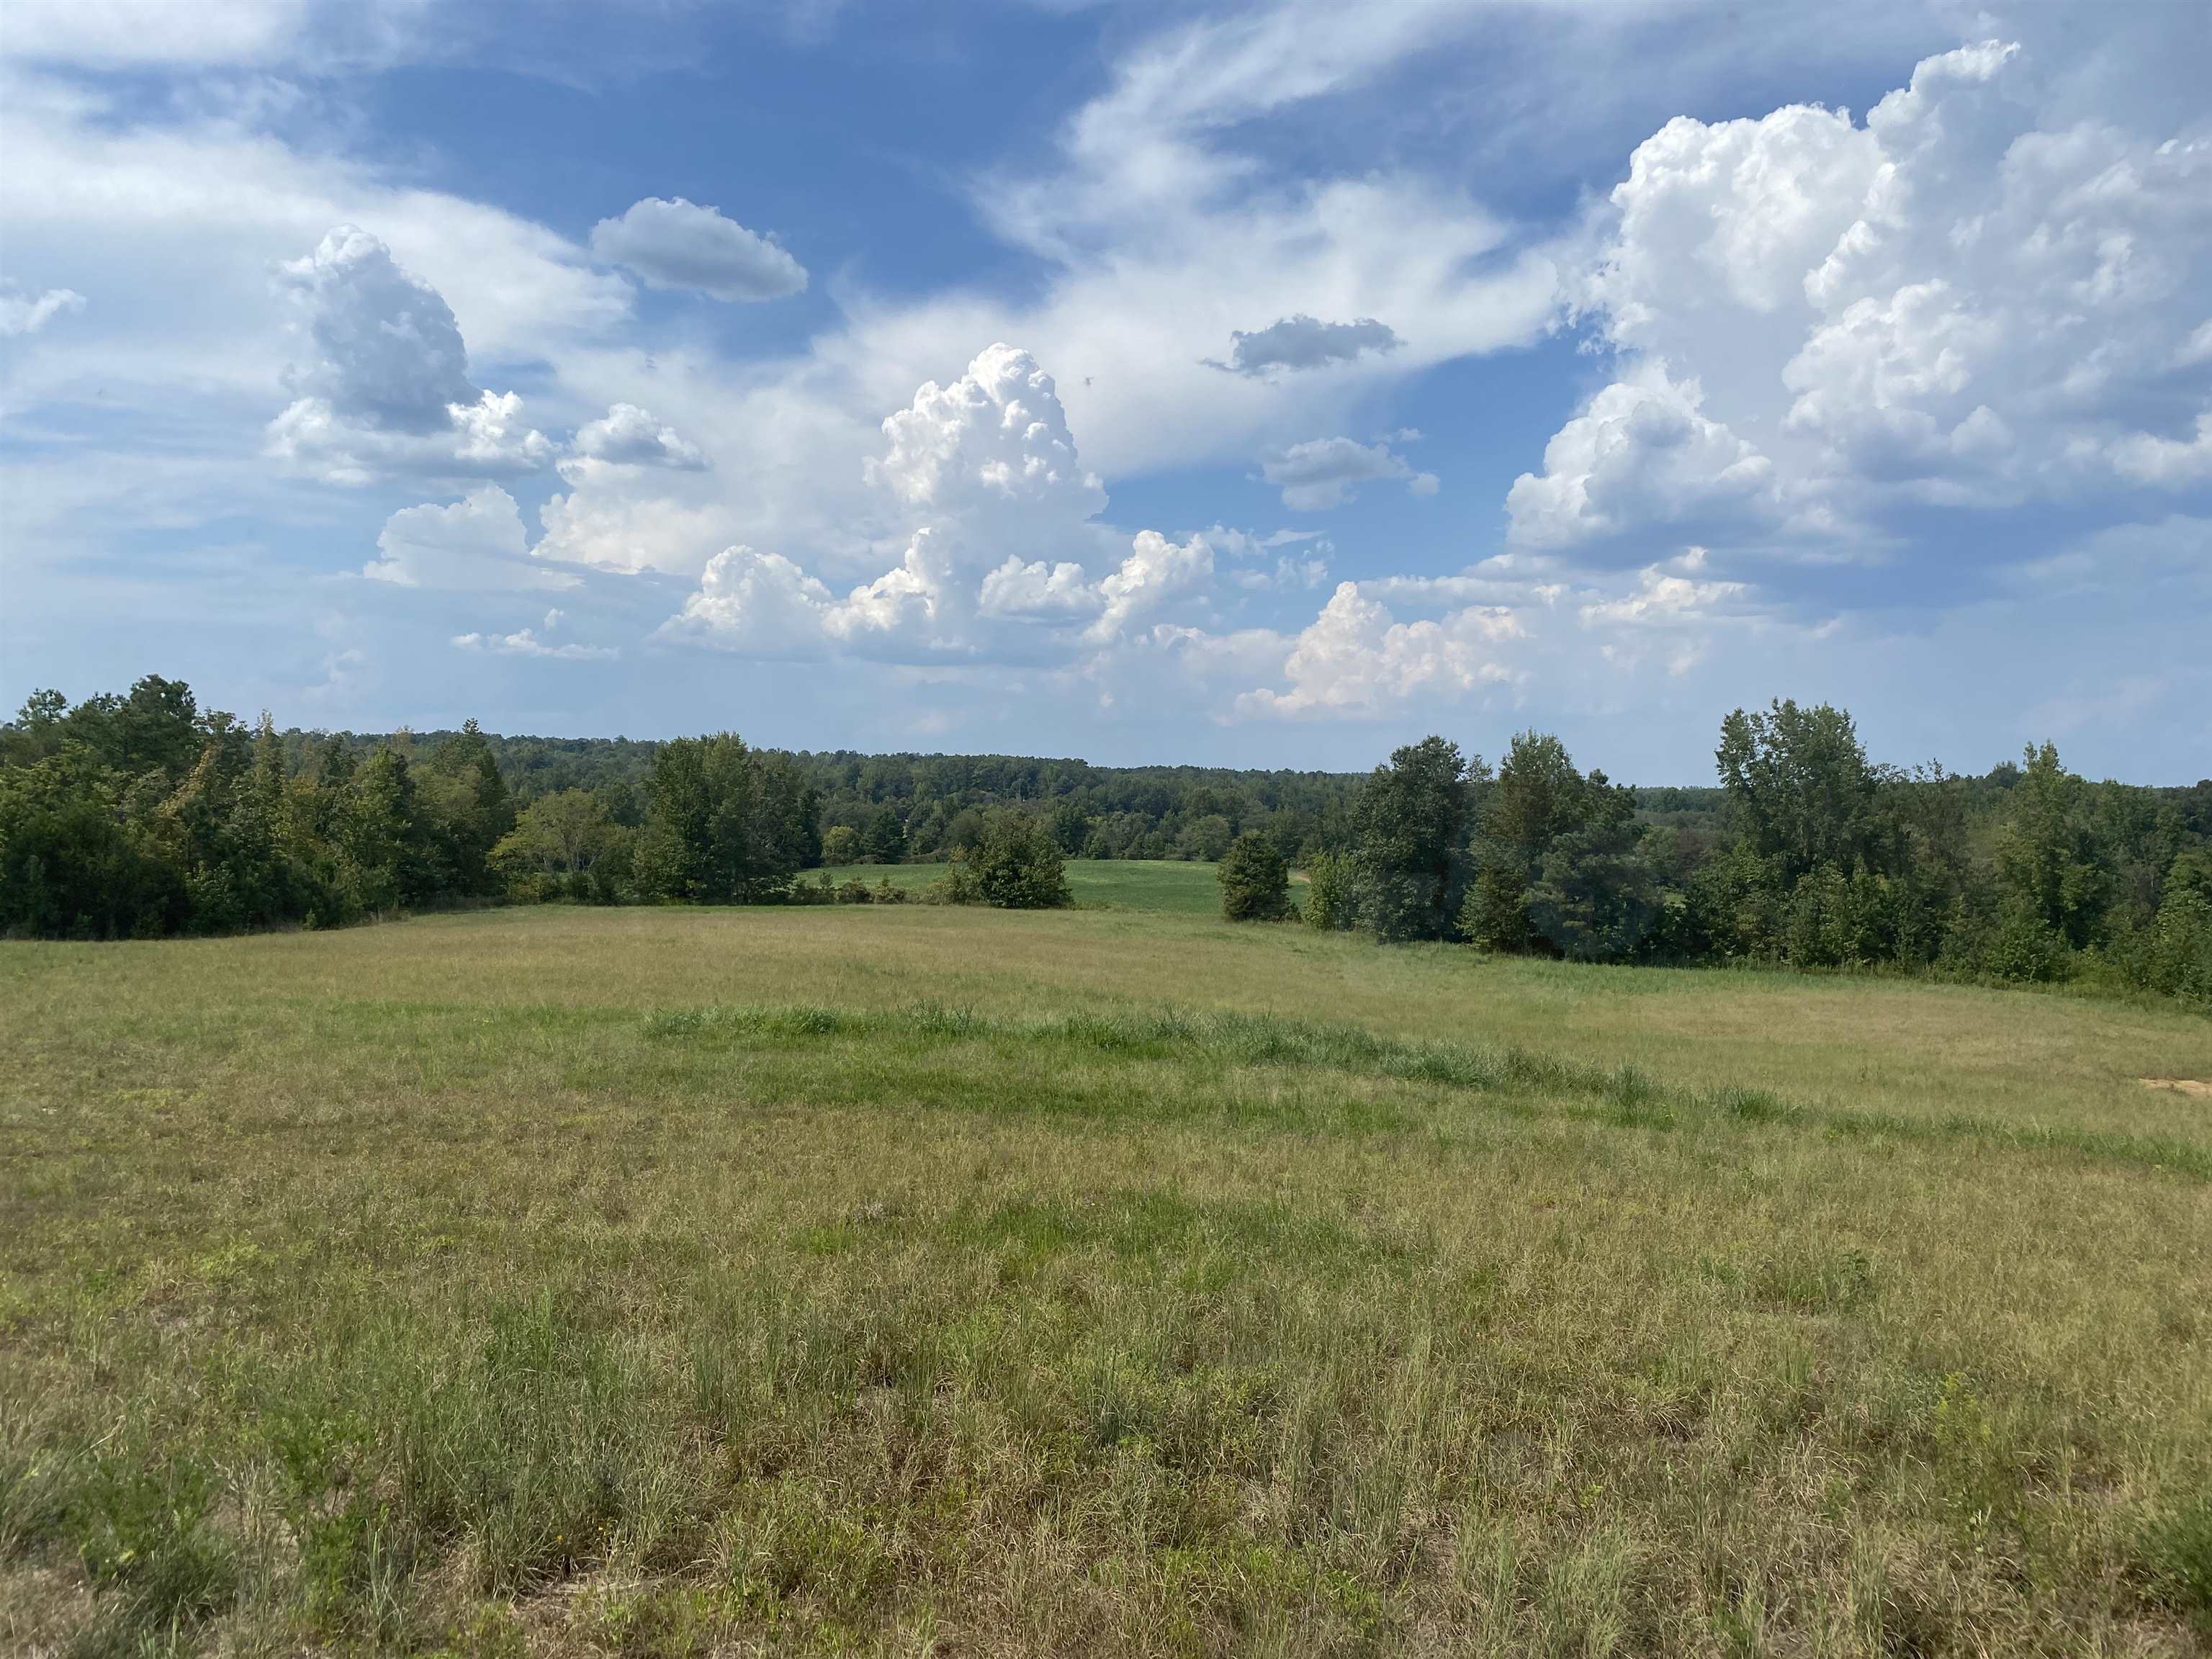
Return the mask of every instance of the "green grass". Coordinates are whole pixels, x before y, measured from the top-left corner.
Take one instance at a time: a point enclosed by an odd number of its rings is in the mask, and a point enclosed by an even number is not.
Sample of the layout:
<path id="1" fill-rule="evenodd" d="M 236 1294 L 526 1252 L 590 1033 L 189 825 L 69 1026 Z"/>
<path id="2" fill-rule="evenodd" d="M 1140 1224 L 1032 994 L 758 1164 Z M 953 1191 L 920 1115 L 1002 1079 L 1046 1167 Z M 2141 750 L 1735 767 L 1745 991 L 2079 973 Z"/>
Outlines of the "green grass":
<path id="1" fill-rule="evenodd" d="M 105 946 L 0 945 L 0 1651 L 578 1653 L 2185 1654 L 2212 1635 L 2212 1103 L 2140 1080 L 2212 1077 L 2212 1021 L 2173 1010 L 1900 981 L 1565 967 L 1251 927 L 1123 902 L 1050 915 L 925 908 L 496 912 L 328 933 Z M 1158 898 L 1206 866 L 1100 866 Z"/>
<path id="2" fill-rule="evenodd" d="M 1221 896 L 1214 864 L 1201 862 L 1088 860 L 1068 860 L 1065 866 L 1071 891 L 1078 905 L 1215 917 L 1220 914 Z M 945 864 L 892 865 L 860 865 L 834 867 L 826 872 L 835 883 L 857 879 L 872 887 L 886 878 L 897 887 L 917 890 L 946 874 Z M 808 872 L 807 882 L 817 880 L 817 872 Z"/>

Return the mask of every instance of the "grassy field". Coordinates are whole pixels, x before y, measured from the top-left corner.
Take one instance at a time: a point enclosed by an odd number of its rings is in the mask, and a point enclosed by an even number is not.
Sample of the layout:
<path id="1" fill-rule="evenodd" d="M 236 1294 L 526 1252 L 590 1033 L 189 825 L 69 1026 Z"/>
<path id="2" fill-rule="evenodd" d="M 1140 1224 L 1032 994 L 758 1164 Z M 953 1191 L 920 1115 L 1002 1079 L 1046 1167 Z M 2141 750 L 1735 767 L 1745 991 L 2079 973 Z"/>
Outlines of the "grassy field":
<path id="1" fill-rule="evenodd" d="M 925 908 L 489 912 L 334 933 L 99 946 L 0 945 L 0 1652 L 916 1653 L 2179 1655 L 2212 1639 L 2212 1098 L 2142 1080 L 2212 1079 L 2212 1020 L 2176 1011 L 1900 981 L 1564 967 L 1249 927 L 1125 895 L 1114 908 L 1030 915 Z"/>
<path id="2" fill-rule="evenodd" d="M 1070 890 L 1078 905 L 1210 916 L 1219 915 L 1221 896 L 1214 864 L 1203 862 L 1069 860 L 1066 865 Z M 945 875 L 948 866 L 943 864 L 862 865 L 835 867 L 826 872 L 836 884 L 856 878 L 872 888 L 887 878 L 894 886 L 916 891 Z"/>

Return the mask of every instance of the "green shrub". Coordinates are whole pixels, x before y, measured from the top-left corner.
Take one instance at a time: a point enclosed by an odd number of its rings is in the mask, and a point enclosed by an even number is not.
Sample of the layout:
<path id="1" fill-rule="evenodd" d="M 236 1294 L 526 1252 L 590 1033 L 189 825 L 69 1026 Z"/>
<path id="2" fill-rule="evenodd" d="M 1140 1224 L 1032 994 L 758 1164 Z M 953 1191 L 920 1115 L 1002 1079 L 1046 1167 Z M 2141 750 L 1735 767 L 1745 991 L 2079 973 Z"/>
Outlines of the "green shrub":
<path id="1" fill-rule="evenodd" d="M 1326 850 L 1315 854 L 1309 866 L 1309 888 L 1304 915 L 1307 925 L 1322 931 L 1346 931 L 1355 924 L 1357 872 L 1349 855 Z"/>
<path id="2" fill-rule="evenodd" d="M 64 1502 L 60 1528 L 73 1542 L 88 1579 L 116 1601 L 110 1605 L 127 1624 L 142 1631 L 170 1631 L 210 1617 L 228 1606 L 235 1592 L 237 1569 L 230 1540 L 208 1522 L 222 1486 L 213 1470 L 192 1462 L 141 1463 L 126 1456 L 109 1454 L 88 1460 Z"/>
<path id="3" fill-rule="evenodd" d="M 2169 890 L 2151 927 L 2144 975 L 2149 988 L 2191 1001 L 2212 1002 L 2212 902 L 2199 890 L 2177 884 Z"/>
<path id="4" fill-rule="evenodd" d="M 2145 1542 L 2149 1579 L 2160 1601 L 2191 1616 L 2200 1630 L 2212 1634 L 2212 1497 L 2203 1496 L 2176 1504 L 2160 1514 L 2150 1527 Z"/>
<path id="5" fill-rule="evenodd" d="M 2045 918 L 2024 906 L 2008 906 L 1985 945 L 1980 970 L 1994 978 L 2017 982 L 2051 982 L 2066 978 L 2069 966 L 2065 940 Z"/>
<path id="6" fill-rule="evenodd" d="M 1280 854 L 1262 835 L 1249 830 L 1229 845 L 1216 872 L 1222 893 L 1224 915 L 1230 921 L 1261 921 L 1282 919 L 1290 909 L 1287 867 Z"/>
<path id="7" fill-rule="evenodd" d="M 972 850 L 956 855 L 947 876 L 933 884 L 928 897 L 937 902 L 982 903 L 1002 908 L 1063 908 L 1073 902 L 1065 876 L 1062 852 L 1046 822 L 1030 814 L 1006 811 L 994 816 Z"/>

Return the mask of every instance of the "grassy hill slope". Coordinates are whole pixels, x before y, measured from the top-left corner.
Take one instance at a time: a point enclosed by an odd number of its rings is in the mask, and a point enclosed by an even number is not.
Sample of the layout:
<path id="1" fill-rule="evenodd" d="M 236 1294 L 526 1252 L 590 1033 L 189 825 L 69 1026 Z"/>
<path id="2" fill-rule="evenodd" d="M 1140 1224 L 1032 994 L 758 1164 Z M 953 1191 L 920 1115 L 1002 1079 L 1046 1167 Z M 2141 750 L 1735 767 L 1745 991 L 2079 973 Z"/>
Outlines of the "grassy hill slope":
<path id="1" fill-rule="evenodd" d="M 0 1650 L 509 1652 L 2188 1653 L 2212 1607 L 2212 1100 L 2142 1080 L 2212 1079 L 2212 1023 L 2179 1012 L 1899 981 L 1565 967 L 1252 927 L 1123 905 L 1039 915 L 920 908 L 491 912 L 336 933 L 105 946 L 0 945 Z"/>

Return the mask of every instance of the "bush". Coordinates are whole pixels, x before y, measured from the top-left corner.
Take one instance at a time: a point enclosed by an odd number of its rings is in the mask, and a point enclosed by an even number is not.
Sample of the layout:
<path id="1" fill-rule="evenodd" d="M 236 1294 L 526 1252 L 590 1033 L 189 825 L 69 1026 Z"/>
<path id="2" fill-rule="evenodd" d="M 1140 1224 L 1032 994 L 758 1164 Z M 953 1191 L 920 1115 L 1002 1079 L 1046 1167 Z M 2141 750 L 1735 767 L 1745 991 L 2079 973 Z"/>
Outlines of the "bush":
<path id="1" fill-rule="evenodd" d="M 1358 873 L 1349 855 L 1324 850 L 1314 855 L 1309 865 L 1309 889 L 1303 917 L 1309 926 L 1322 931 L 1346 931 L 1355 924 Z"/>
<path id="2" fill-rule="evenodd" d="M 1230 921 L 1268 921 L 1281 919 L 1289 911 L 1288 871 L 1281 854 L 1262 835 L 1249 830 L 1228 846 L 1216 874 L 1222 890 L 1224 915 Z"/>
<path id="3" fill-rule="evenodd" d="M 1061 908 L 1073 902 L 1066 883 L 1060 849 L 1048 824 L 1032 815 L 1007 811 L 994 817 L 970 853 L 957 857 L 947 878 L 932 886 L 944 890 L 933 896 L 954 903 L 981 902 L 1001 908 Z"/>
<path id="4" fill-rule="evenodd" d="M 2023 904 L 2008 902 L 1996 919 L 1961 919 L 1947 945 L 1943 958 L 1944 965 L 1972 976 L 2026 983 L 2053 982 L 2067 978 L 2072 963 L 2063 939 L 2042 915 Z"/>
<path id="5" fill-rule="evenodd" d="M 2212 1002 L 2212 903 L 2202 892 L 2176 884 L 2168 892 L 2151 927 L 2145 979 L 2150 989 L 2192 1001 Z"/>
<path id="6" fill-rule="evenodd" d="M 921 902 L 935 905 L 966 905 L 983 902 L 981 891 L 965 854 L 956 853 L 945 875 L 929 883 L 921 891 Z"/>

